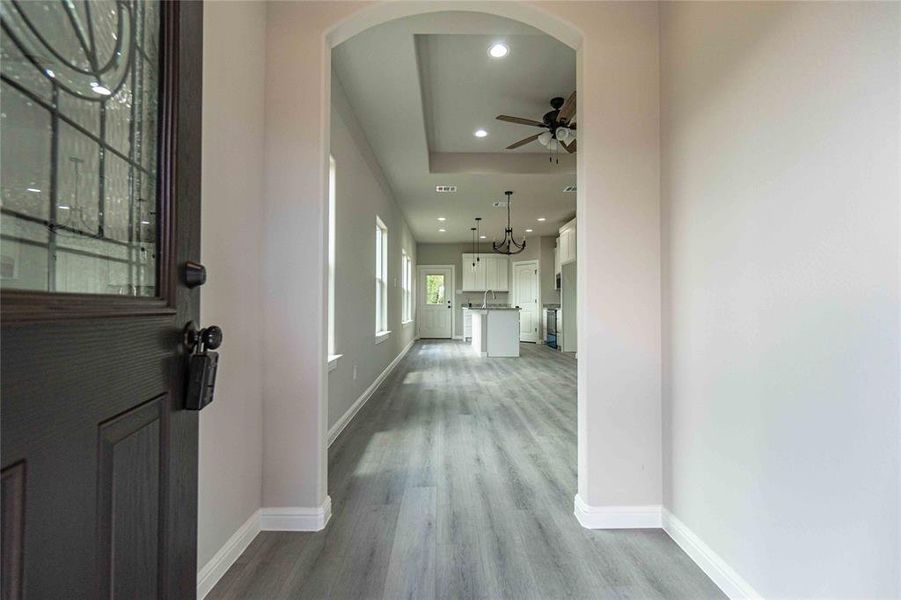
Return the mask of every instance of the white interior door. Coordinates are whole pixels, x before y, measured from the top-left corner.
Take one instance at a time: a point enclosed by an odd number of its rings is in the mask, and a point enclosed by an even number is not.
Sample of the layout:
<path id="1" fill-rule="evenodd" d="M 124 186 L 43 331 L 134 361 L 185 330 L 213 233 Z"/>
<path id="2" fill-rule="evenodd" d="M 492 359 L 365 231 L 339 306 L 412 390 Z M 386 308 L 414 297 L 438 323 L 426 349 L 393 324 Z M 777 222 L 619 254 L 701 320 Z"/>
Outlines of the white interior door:
<path id="1" fill-rule="evenodd" d="M 453 269 L 449 267 L 432 267 L 424 266 L 419 268 L 419 335 L 423 338 L 452 338 L 453 294 Z"/>
<path id="2" fill-rule="evenodd" d="M 521 308 L 520 315 L 520 341 L 529 342 L 537 342 L 539 338 L 539 323 L 540 313 L 538 303 L 539 294 L 538 281 L 538 267 L 535 261 L 513 263 L 513 303 Z"/>

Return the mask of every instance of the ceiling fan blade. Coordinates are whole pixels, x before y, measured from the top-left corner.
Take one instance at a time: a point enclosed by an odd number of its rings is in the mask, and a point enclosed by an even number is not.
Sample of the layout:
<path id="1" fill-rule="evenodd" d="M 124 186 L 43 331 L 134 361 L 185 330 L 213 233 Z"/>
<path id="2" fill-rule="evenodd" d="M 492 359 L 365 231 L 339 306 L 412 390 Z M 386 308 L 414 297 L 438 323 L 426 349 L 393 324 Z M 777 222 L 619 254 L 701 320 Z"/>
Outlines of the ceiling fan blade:
<path id="1" fill-rule="evenodd" d="M 544 128 L 545 127 L 544 123 L 535 120 L 524 118 L 505 115 L 499 115 L 495 118 L 498 120 L 525 125 L 535 126 Z"/>
<path id="2" fill-rule="evenodd" d="M 573 140 L 569 145 L 565 144 L 561 144 L 567 152 L 571 154 L 576 152 L 577 148 L 577 140 Z"/>
<path id="3" fill-rule="evenodd" d="M 512 144 L 505 149 L 511 150 L 532 142 L 536 140 L 540 134 L 535 134 L 535 135 L 527 137 Z"/>
<path id="4" fill-rule="evenodd" d="M 574 91 L 565 102 L 560 109 L 557 119 L 561 121 L 569 121 L 576 114 L 576 92 Z"/>

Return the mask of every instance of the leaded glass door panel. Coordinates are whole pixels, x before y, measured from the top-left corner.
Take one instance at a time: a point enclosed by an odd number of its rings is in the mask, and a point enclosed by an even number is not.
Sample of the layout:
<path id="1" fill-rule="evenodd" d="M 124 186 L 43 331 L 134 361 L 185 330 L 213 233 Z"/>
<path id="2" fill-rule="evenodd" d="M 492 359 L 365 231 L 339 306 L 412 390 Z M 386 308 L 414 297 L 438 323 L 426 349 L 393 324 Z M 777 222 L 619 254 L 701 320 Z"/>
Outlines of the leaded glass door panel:
<path id="1" fill-rule="evenodd" d="M 159 218 L 157 187 L 158 118 L 160 86 L 160 4 L 153 2 L 94 0 L 88 2 L 3 0 L 0 4 L 3 23 L 0 96 L 0 224 L 0 287 L 12 289 L 151 297 L 158 296 Z"/>

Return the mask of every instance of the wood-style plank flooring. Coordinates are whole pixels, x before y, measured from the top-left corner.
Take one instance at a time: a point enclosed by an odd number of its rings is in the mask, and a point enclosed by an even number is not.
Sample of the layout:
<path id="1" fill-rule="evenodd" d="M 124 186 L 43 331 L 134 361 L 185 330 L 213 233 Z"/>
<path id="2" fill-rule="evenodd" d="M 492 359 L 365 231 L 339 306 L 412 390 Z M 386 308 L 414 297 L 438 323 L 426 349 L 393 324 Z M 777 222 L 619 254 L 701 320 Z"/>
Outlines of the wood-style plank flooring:
<path id="1" fill-rule="evenodd" d="M 325 531 L 314 533 L 262 532 L 210 593 L 209 599 L 467 599 L 724 598 L 721 592 L 661 530 L 587 531 L 572 516 L 576 481 L 576 360 L 544 347 L 524 343 L 520 359 L 489 359 L 474 357 L 468 344 L 446 341 L 420 341 L 410 351 L 329 450 L 329 489 L 334 513 Z"/>

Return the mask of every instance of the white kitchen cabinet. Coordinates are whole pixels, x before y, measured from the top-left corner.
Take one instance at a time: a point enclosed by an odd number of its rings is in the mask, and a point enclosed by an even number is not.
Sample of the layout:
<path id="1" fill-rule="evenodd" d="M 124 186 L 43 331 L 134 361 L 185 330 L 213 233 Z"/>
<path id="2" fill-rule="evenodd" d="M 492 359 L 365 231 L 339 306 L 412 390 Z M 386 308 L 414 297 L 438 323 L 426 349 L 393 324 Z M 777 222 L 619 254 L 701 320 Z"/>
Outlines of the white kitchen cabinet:
<path id="1" fill-rule="evenodd" d="M 576 224 L 574 219 L 559 229 L 560 235 L 557 248 L 559 264 L 560 267 L 568 263 L 576 260 Z"/>
<path id="2" fill-rule="evenodd" d="M 462 270 L 463 274 L 462 281 L 462 291 L 484 291 L 486 284 L 486 268 L 483 260 L 475 260 L 476 255 L 471 253 L 464 253 L 462 256 Z M 474 261 L 476 266 L 473 266 Z"/>
<path id="3" fill-rule="evenodd" d="M 499 292 L 506 292 L 509 288 L 509 261 L 507 256 L 492 254 L 479 253 L 475 269 L 472 266 L 476 255 L 472 253 L 463 253 L 462 258 L 463 284 L 462 291 L 480 291 L 491 290 Z"/>
<path id="4" fill-rule="evenodd" d="M 560 256 L 560 239 L 558 236 L 556 239 L 556 243 L 554 251 L 555 271 L 554 270 L 555 276 L 560 275 L 561 271 Z"/>
<path id="5" fill-rule="evenodd" d="M 509 258 L 506 256 L 495 256 L 496 266 L 496 278 L 494 282 L 496 287 L 488 289 L 493 289 L 496 291 L 509 291 Z"/>
<path id="6" fill-rule="evenodd" d="M 463 312 L 464 325 L 463 330 L 463 337 L 464 341 L 471 339 L 472 335 L 472 311 L 465 309 L 461 312 Z"/>
<path id="7" fill-rule="evenodd" d="M 508 280 L 509 276 L 508 271 L 509 262 L 506 256 L 495 255 L 491 255 L 483 258 L 486 264 L 486 289 L 500 292 L 504 292 L 508 291 Z"/>

